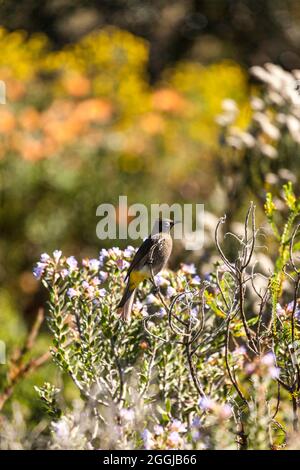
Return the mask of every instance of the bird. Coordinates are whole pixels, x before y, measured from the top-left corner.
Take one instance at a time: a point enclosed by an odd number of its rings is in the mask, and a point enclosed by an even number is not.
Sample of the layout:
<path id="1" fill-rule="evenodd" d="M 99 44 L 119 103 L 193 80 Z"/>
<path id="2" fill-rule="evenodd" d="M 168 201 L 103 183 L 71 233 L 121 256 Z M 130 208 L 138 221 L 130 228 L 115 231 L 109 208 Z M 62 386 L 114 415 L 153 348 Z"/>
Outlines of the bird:
<path id="1" fill-rule="evenodd" d="M 150 279 L 164 269 L 167 263 L 171 253 L 173 245 L 172 238 L 170 234 L 171 229 L 177 222 L 164 218 L 160 218 L 155 221 L 151 234 L 143 242 L 135 254 L 133 259 L 128 269 L 125 279 L 127 283 L 123 296 L 117 308 L 117 312 L 122 320 L 126 322 L 130 322 L 133 303 L 136 290 L 140 283 L 146 279 Z"/>

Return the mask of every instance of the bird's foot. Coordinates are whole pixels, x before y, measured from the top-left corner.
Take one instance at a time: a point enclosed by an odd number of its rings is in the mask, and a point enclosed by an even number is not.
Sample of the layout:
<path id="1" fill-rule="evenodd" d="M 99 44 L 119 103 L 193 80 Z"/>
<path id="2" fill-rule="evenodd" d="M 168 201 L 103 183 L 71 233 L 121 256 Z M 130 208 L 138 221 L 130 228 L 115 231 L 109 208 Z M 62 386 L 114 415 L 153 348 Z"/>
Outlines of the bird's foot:
<path id="1" fill-rule="evenodd" d="M 160 292 L 159 287 L 155 285 L 153 285 L 153 294 L 156 295 Z"/>

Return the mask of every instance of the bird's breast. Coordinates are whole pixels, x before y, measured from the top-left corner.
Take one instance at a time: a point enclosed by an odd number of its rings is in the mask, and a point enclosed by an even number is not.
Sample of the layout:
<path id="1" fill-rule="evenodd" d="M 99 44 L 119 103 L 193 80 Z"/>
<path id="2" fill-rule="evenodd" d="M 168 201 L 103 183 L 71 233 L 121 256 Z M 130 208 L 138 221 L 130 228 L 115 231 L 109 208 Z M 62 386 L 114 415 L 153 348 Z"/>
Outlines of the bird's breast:
<path id="1" fill-rule="evenodd" d="M 162 270 L 166 265 L 170 256 L 172 249 L 173 242 L 171 236 L 167 234 L 161 234 L 157 239 L 157 243 L 153 250 L 152 260 L 153 262 L 153 273 L 156 274 Z"/>

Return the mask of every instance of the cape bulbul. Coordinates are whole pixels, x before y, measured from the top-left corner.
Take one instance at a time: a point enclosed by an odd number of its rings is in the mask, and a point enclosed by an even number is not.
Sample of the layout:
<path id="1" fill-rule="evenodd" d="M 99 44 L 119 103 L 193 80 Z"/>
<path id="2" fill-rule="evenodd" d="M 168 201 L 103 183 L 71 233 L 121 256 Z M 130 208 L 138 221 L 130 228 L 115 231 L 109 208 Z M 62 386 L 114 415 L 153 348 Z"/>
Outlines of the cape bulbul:
<path id="1" fill-rule="evenodd" d="M 173 243 L 171 238 L 170 231 L 174 224 L 177 223 L 169 219 L 158 219 L 155 223 L 151 234 L 142 244 L 136 253 L 128 269 L 125 279 L 127 283 L 124 294 L 118 306 L 118 312 L 124 321 L 129 321 L 133 304 L 135 291 L 138 286 L 143 280 L 151 278 L 151 272 L 155 275 L 159 273 L 166 265 L 172 250 Z"/>

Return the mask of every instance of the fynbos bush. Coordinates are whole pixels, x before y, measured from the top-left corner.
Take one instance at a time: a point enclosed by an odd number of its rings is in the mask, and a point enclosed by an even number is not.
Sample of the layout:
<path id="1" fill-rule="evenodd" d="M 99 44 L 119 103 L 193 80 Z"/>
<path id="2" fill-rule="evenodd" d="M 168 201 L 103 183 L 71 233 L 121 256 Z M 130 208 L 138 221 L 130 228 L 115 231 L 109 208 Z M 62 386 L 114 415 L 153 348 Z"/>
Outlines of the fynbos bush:
<path id="1" fill-rule="evenodd" d="M 259 240 L 263 234 L 255 226 L 255 206 L 251 204 L 246 216 L 243 237 L 228 232 L 236 249 L 235 259 L 229 259 L 223 250 L 220 232 L 223 219 L 217 224 L 215 241 L 221 259 L 206 280 L 200 278 L 194 265 L 182 265 L 176 273 L 166 270 L 141 287 L 133 309 L 133 320 L 128 324 L 121 322 L 115 311 L 122 291 L 124 275 L 134 252 L 134 248 L 101 250 L 99 259 L 84 259 L 79 263 L 73 256 L 65 258 L 59 250 L 51 256 L 43 254 L 34 271 L 49 291 L 49 326 L 53 336 L 52 356 L 59 368 L 71 377 L 81 396 L 72 409 L 60 404 L 62 392 L 48 383 L 38 391 L 52 417 L 51 436 L 47 445 L 51 448 L 153 448 L 161 449 L 248 448 L 265 449 L 289 446 L 298 430 L 298 414 L 300 379 L 298 354 L 299 324 L 298 293 L 300 278 L 296 255 L 298 248 L 298 227 L 294 222 L 300 210 L 300 202 L 296 199 L 291 185 L 286 185 L 283 192 L 288 218 L 281 232 L 277 223 L 279 214 L 270 194 L 264 207 L 278 243 L 278 255 L 274 270 L 267 276 L 261 273 Z"/>

